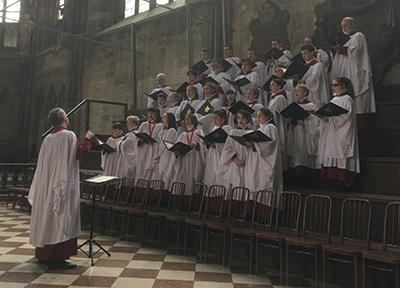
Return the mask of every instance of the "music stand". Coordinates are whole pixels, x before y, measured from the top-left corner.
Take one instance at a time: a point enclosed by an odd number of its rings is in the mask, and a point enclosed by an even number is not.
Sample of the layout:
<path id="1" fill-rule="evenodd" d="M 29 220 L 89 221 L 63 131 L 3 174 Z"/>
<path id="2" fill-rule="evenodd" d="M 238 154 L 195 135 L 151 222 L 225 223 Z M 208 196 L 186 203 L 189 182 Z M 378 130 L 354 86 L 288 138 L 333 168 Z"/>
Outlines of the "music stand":
<path id="1" fill-rule="evenodd" d="M 91 258 L 91 266 L 95 265 L 93 261 L 93 256 L 101 250 L 105 252 L 108 256 L 112 255 L 107 251 L 99 244 L 93 238 L 94 223 L 95 197 L 95 193 L 93 193 L 93 189 L 96 189 L 103 186 L 117 181 L 121 179 L 121 178 L 113 176 L 104 176 L 100 175 L 85 180 L 85 184 L 92 186 L 91 188 L 90 195 L 92 195 L 92 201 L 91 222 L 90 235 L 88 239 L 82 244 L 78 248 L 90 258 Z M 89 253 L 87 253 L 81 248 L 89 242 Z M 94 254 L 93 252 L 93 244 L 95 244 L 100 248 Z"/>

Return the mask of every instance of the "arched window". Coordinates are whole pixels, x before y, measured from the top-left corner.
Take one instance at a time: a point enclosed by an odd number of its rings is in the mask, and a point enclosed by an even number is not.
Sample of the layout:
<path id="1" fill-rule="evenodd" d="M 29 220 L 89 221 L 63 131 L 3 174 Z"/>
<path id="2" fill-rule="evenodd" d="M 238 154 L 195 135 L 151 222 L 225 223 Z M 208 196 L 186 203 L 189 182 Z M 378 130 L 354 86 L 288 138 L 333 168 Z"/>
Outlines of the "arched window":
<path id="1" fill-rule="evenodd" d="M 155 3 L 159 4 L 160 5 L 164 5 L 175 1 L 177 0 L 125 0 L 125 18 L 144 12 L 149 10 L 156 6 Z"/>

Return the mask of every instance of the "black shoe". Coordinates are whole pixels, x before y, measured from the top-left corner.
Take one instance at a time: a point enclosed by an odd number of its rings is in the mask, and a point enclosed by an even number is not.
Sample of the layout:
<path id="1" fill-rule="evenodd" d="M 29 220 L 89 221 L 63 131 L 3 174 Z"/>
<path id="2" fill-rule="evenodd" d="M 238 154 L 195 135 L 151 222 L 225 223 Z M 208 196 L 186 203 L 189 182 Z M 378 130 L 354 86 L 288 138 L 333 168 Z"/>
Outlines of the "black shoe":
<path id="1" fill-rule="evenodd" d="M 65 269 L 74 269 L 78 266 L 76 264 L 68 262 L 64 260 L 54 260 L 49 263 L 49 268 L 52 269 L 62 270 Z"/>
<path id="2" fill-rule="evenodd" d="M 49 260 L 42 260 L 38 259 L 38 264 L 49 264 Z"/>

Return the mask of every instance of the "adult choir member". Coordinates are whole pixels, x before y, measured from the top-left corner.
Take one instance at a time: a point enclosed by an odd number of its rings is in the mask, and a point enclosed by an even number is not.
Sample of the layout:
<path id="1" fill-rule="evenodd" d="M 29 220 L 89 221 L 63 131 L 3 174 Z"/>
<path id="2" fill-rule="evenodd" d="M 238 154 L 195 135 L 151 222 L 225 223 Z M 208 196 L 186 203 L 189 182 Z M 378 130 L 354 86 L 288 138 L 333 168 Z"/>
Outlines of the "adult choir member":
<path id="1" fill-rule="evenodd" d="M 154 89 L 150 92 L 150 95 L 158 91 L 162 91 L 168 95 L 171 92 L 172 88 L 166 85 L 166 76 L 164 73 L 161 73 L 157 74 L 156 78 L 158 86 L 158 87 Z M 148 108 L 152 107 L 156 107 L 157 103 L 156 102 L 158 101 L 154 101 L 151 97 L 148 97 L 148 104 L 147 106 Z"/>
<path id="2" fill-rule="evenodd" d="M 226 45 L 223 47 L 223 51 L 225 59 L 225 60 L 229 62 L 232 66 L 228 73 L 229 74 L 231 79 L 234 79 L 240 75 L 240 68 L 237 66 L 240 64 L 241 60 L 239 57 L 234 56 L 233 51 L 233 46 L 231 45 Z"/>
<path id="3" fill-rule="evenodd" d="M 314 37 L 310 36 L 308 36 L 304 38 L 303 44 L 308 44 L 313 46 L 314 48 L 314 56 L 317 61 L 323 64 L 326 71 L 328 74 L 329 65 L 330 67 L 331 60 L 328 54 L 322 49 L 318 49 L 315 44 L 314 41 Z"/>
<path id="4" fill-rule="evenodd" d="M 86 157 L 92 146 L 89 140 L 95 136 L 88 130 L 83 142 L 79 143 L 76 136 L 72 131 L 68 131 L 69 119 L 62 108 L 53 108 L 48 115 L 48 122 L 56 128 L 43 140 L 39 154 L 36 171 L 29 191 L 28 200 L 32 207 L 30 237 L 30 242 L 35 248 L 35 257 L 42 263 L 46 263 L 53 269 L 73 269 L 77 265 L 64 260 L 77 254 L 77 239 L 81 232 L 80 209 L 79 172 L 79 161 Z"/>
<path id="5" fill-rule="evenodd" d="M 350 37 L 350 40 L 342 46 L 338 44 L 332 48 L 332 60 L 331 78 L 333 79 L 337 77 L 347 77 L 352 81 L 355 95 L 354 96 L 355 111 L 357 118 L 358 126 L 365 126 L 370 124 L 372 113 L 376 113 L 375 98 L 372 77 L 372 72 L 369 55 L 367 42 L 364 34 L 355 30 L 355 23 L 354 19 L 350 17 L 347 17 L 342 20 L 341 24 L 343 33 Z"/>

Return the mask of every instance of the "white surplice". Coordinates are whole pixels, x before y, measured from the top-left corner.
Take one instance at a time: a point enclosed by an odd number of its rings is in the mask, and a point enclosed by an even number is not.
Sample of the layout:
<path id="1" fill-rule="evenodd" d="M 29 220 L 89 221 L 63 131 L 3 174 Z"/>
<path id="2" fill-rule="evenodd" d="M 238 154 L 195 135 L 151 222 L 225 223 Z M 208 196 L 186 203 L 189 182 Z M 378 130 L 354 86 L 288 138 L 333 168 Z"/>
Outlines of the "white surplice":
<path id="1" fill-rule="evenodd" d="M 28 197 L 28 201 L 32 206 L 30 238 L 30 243 L 36 247 L 42 247 L 59 243 L 78 237 L 81 233 L 80 210 L 79 171 L 79 162 L 76 158 L 77 144 L 77 137 L 72 131 L 62 130 L 56 133 L 46 136 L 41 147 L 38 159 L 37 166 Z"/>
<path id="2" fill-rule="evenodd" d="M 177 129 L 178 135 L 179 135 L 186 130 L 186 126 L 184 124 L 184 120 L 186 119 L 181 119 L 180 115 L 181 113 L 185 108 L 187 104 L 189 104 L 194 108 L 192 109 L 196 110 L 198 105 L 200 102 L 200 100 L 196 99 L 194 99 L 194 97 L 181 101 L 179 108 L 176 109 L 175 115 L 178 126 L 178 131 Z"/>
<path id="3" fill-rule="evenodd" d="M 157 143 L 151 144 L 147 144 L 143 142 L 138 147 L 137 151 L 136 174 L 136 181 L 142 178 L 148 179 L 149 181 L 152 180 L 153 172 L 153 167 L 152 162 L 154 157 L 154 153 L 157 145 Z M 145 121 L 147 122 L 142 123 L 139 128 L 138 133 L 146 133 L 158 141 L 160 140 L 159 136 L 161 131 L 163 130 L 163 125 L 160 123 L 151 123 L 152 133 L 150 129 L 149 121 Z"/>
<path id="4" fill-rule="evenodd" d="M 367 42 L 365 37 L 361 32 L 357 32 L 349 37 L 352 38 L 343 46 L 347 48 L 347 55 L 342 55 L 337 52 L 336 55 L 332 55 L 332 61 L 331 78 L 340 77 L 344 76 L 352 80 L 353 88 L 354 86 L 355 97 L 354 101 L 356 114 L 372 113 L 376 113 L 375 98 L 372 77 L 372 70 L 370 62 Z"/>
<path id="5" fill-rule="evenodd" d="M 302 79 L 309 88 L 310 89 L 309 93 L 308 98 L 311 102 L 315 103 L 318 108 L 320 108 L 326 104 L 330 102 L 331 96 L 329 91 L 330 83 L 326 71 L 322 63 L 318 63 L 314 58 L 312 61 L 308 61 L 309 69 L 303 77 Z"/>
<path id="6" fill-rule="evenodd" d="M 175 143 L 177 138 L 177 131 L 173 128 L 168 129 L 164 129 L 159 136 L 160 141 L 157 144 L 156 150 L 155 152 L 153 161 L 154 169 L 153 179 L 158 180 L 164 180 L 164 189 L 170 191 L 173 181 L 173 177 L 175 169 L 175 165 L 176 161 L 174 153 L 168 151 L 166 147 L 163 142 L 163 140 L 173 143 Z"/>
<path id="7" fill-rule="evenodd" d="M 201 108 L 206 102 L 209 102 L 214 109 L 214 111 L 217 110 L 221 109 L 222 105 L 221 101 L 220 100 L 217 95 L 212 95 L 212 96 L 201 101 L 200 102 L 197 106 L 196 112 L 195 115 L 196 116 L 199 123 L 199 129 L 200 129 L 206 134 L 210 133 L 214 125 L 213 118 L 213 113 L 208 114 L 206 115 L 202 115 L 197 112 L 197 110 Z"/>
<path id="8" fill-rule="evenodd" d="M 194 185 L 202 180 L 204 173 L 205 162 L 206 156 L 206 147 L 202 144 L 202 140 L 198 135 L 204 136 L 202 129 L 196 129 L 193 133 L 193 138 L 192 135 L 192 130 L 186 133 L 186 131 L 180 134 L 176 142 L 181 142 L 189 145 L 189 141 L 192 142 L 199 142 L 199 150 L 193 149 L 184 156 L 179 155 L 176 161 L 174 181 L 181 181 L 185 183 L 186 187 L 185 191 L 185 195 L 191 195 Z"/>
<path id="9" fill-rule="evenodd" d="M 230 76 L 231 79 L 234 79 L 240 75 L 241 69 L 240 67 L 239 69 L 238 63 L 240 66 L 241 62 L 241 59 L 235 56 L 232 56 L 224 59 L 232 65 L 232 66 L 227 72 Z"/>
<path id="10" fill-rule="evenodd" d="M 122 171 L 122 177 L 131 177 L 135 179 L 136 169 L 137 156 L 138 148 L 137 143 L 138 139 L 135 135 L 137 132 L 137 126 L 135 126 L 125 135 L 122 141 L 117 147 L 117 153 L 120 154 L 124 164 Z"/>
<path id="11" fill-rule="evenodd" d="M 247 84 L 242 86 L 241 86 L 239 90 L 234 90 L 236 89 L 231 86 L 231 90 L 235 91 L 235 97 L 236 101 L 241 101 L 245 103 L 247 102 L 247 93 L 250 88 L 255 88 L 256 86 L 260 86 L 260 84 L 258 81 L 258 75 L 256 72 L 250 71 L 250 73 L 243 74 L 238 76 L 235 80 L 239 80 L 243 78 L 246 78 L 251 82 Z"/>
<path id="12" fill-rule="evenodd" d="M 103 175 L 110 176 L 122 176 L 123 166 L 123 159 L 122 159 L 120 154 L 116 152 L 111 153 L 101 152 L 103 153 L 101 159 L 102 160 L 101 167 L 104 170 Z M 109 137 L 106 142 L 108 145 L 116 150 L 120 143 L 123 139 L 122 134 L 121 137 L 116 138 L 114 137 Z"/>
<path id="13" fill-rule="evenodd" d="M 171 93 L 172 88 L 168 86 L 165 85 L 161 87 L 158 87 L 152 90 L 149 95 L 150 95 L 158 91 L 162 91 L 168 95 Z M 154 101 L 152 97 L 147 97 L 148 99 L 148 103 L 147 107 L 149 108 L 153 107 L 157 107 L 153 104 Z M 169 100 L 167 96 L 167 98 L 166 104 L 167 106 L 169 104 Z"/>
<path id="14" fill-rule="evenodd" d="M 318 151 L 318 157 L 321 164 L 325 167 L 335 167 L 358 173 L 360 172 L 357 127 L 354 109 L 354 101 L 349 95 L 335 96 L 331 101 L 331 102 L 349 111 L 349 112 L 338 116 L 330 117 L 328 122 L 320 121 L 320 137 Z"/>

